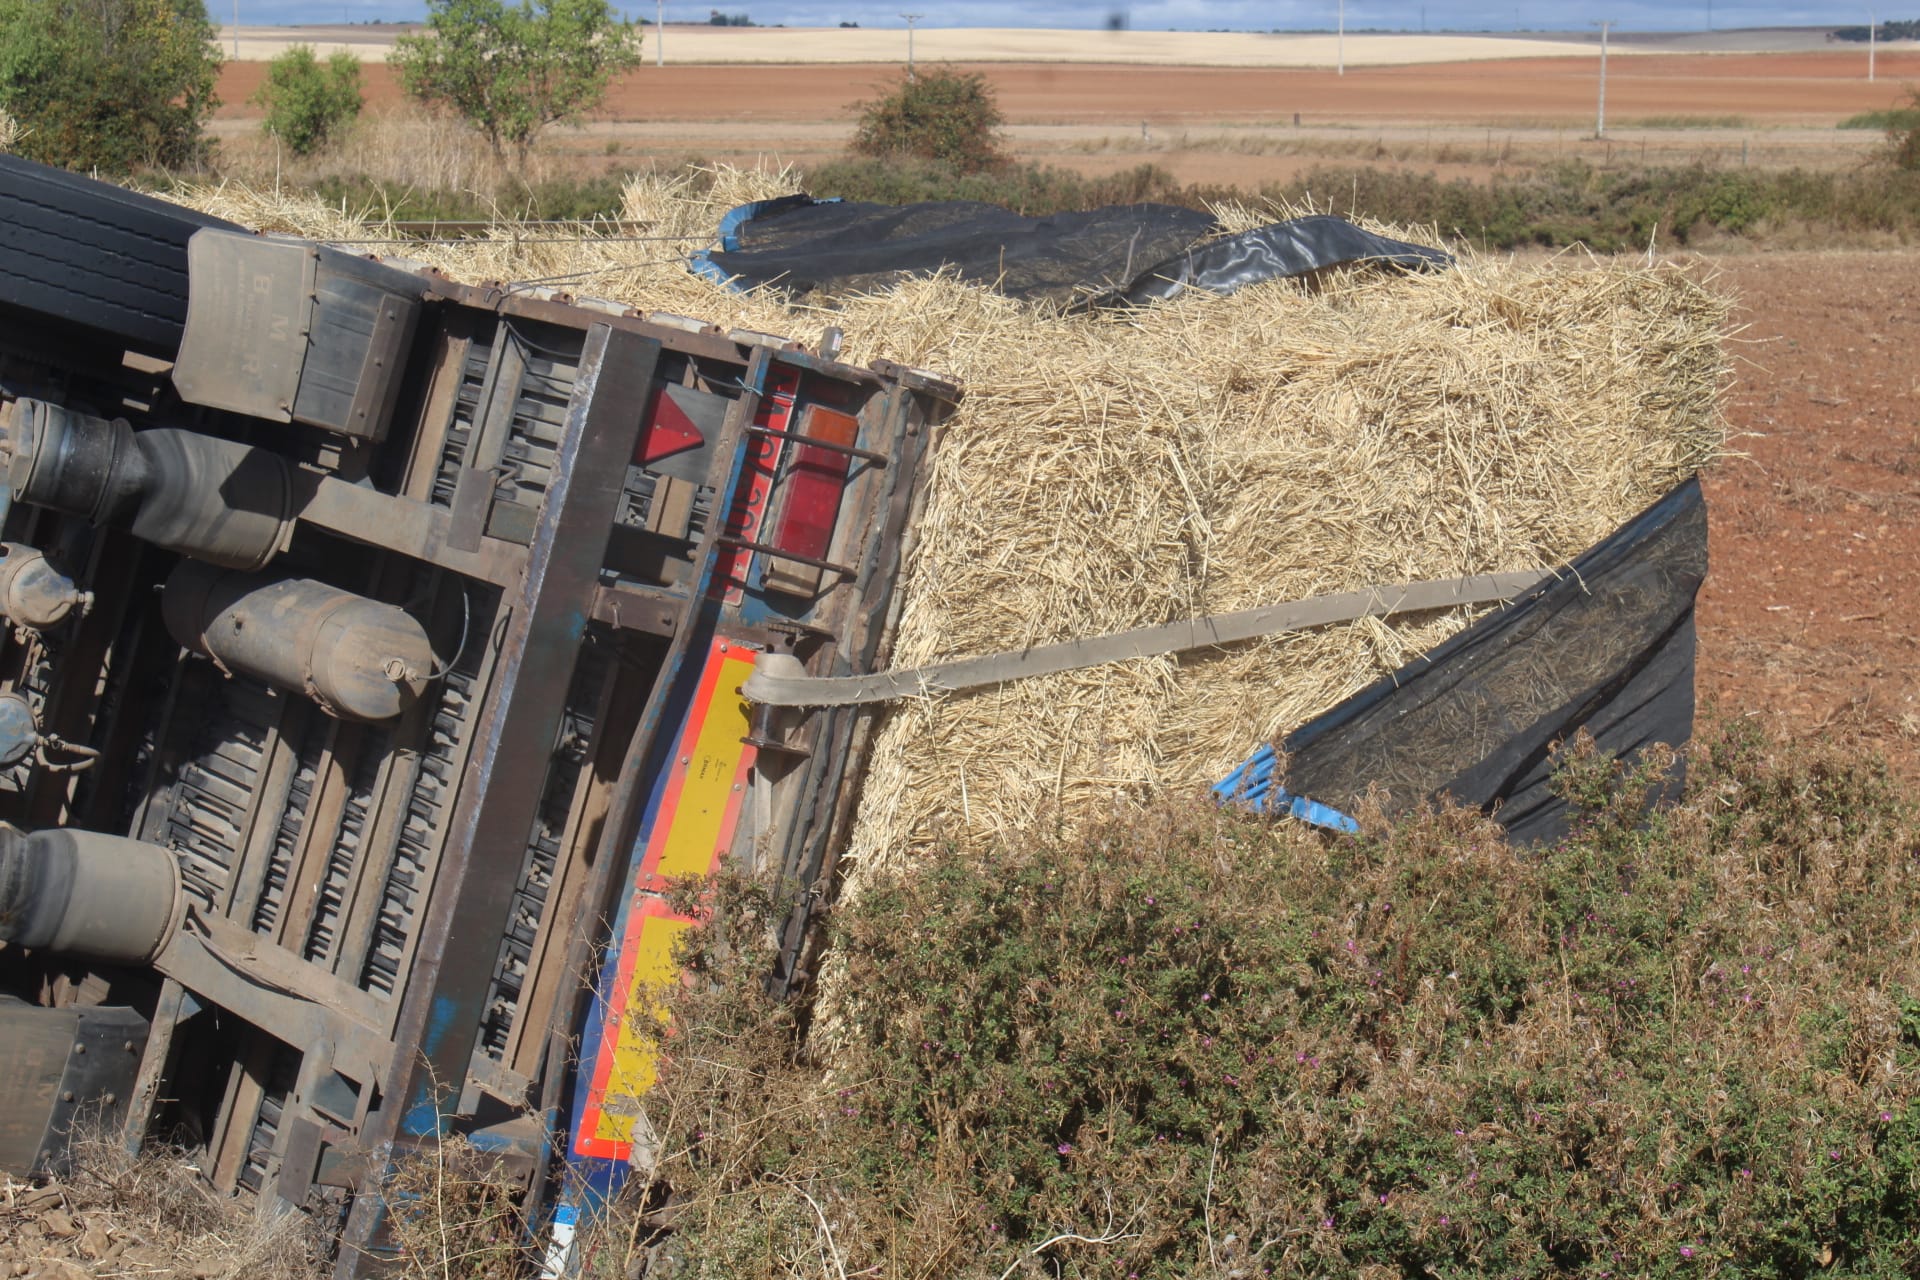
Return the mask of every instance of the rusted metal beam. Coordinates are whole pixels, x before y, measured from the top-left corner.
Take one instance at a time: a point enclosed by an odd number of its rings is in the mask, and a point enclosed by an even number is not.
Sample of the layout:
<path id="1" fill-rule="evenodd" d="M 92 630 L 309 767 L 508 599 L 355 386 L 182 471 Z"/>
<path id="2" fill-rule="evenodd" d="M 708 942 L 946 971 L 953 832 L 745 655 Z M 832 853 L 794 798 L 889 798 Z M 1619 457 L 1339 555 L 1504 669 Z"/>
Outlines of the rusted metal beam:
<path id="1" fill-rule="evenodd" d="M 532 828 L 621 495 L 626 466 L 638 443 L 640 412 L 660 354 L 659 342 L 598 323 L 589 329 L 562 434 L 553 483 L 546 496 L 518 588 L 509 594 L 493 694 L 476 734 L 438 875 L 446 891 L 436 892 L 423 921 L 396 1033 L 396 1052 L 382 1079 L 383 1107 L 369 1117 L 362 1139 L 366 1145 L 442 1132 L 449 1096 L 458 1096 L 474 1053 L 492 973 L 453 941 L 499 937 Z M 375 1197 L 362 1197 L 354 1204 L 344 1234 L 339 1273 L 360 1274 L 379 1243 L 385 1210 Z"/>

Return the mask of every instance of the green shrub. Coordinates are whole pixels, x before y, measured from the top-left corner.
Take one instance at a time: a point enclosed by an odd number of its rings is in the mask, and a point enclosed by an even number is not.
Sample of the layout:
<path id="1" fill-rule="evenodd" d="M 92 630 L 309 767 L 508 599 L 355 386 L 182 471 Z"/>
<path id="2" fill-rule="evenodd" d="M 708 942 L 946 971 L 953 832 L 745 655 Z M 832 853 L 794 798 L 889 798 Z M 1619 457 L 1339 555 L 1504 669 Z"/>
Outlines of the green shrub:
<path id="1" fill-rule="evenodd" d="M 333 52 L 323 65 L 310 45 L 294 45 L 268 63 L 267 76 L 251 100 L 267 108 L 265 131 L 283 141 L 296 155 L 309 155 L 335 138 L 358 116 L 363 106 L 360 61 L 345 50 Z"/>
<path id="2" fill-rule="evenodd" d="M 1892 127 L 1910 127 L 1920 124 L 1920 107 L 1896 107 L 1858 113 L 1840 122 L 1837 128 L 1846 129 L 1884 130 Z"/>
<path id="3" fill-rule="evenodd" d="M 202 0 L 0 0 L 0 108 L 18 121 L 17 151 L 29 158 L 68 168 L 123 174 L 147 167 L 181 168 L 200 164 L 210 153 L 202 127 L 218 101 L 213 91 L 220 58 Z"/>
<path id="4" fill-rule="evenodd" d="M 852 146 L 857 154 L 885 158 L 909 157 L 945 164 L 961 175 L 975 174 L 1007 164 L 999 132 L 1004 120 L 985 74 L 936 66 L 905 76 L 880 98 L 858 104 L 859 122 Z"/>
<path id="5" fill-rule="evenodd" d="M 1879 770 L 1835 750 L 1801 749 L 1738 733 L 1706 736 L 1686 801 L 1646 820 L 1643 801 L 1663 762 L 1630 771 L 1576 750 L 1560 783 L 1583 807 L 1572 836 L 1553 847 L 1514 852 L 1478 814 L 1432 813 L 1358 840 L 1179 807 L 978 858 L 935 857 L 836 911 L 829 971 L 846 1013 L 808 1033 L 804 1007 L 768 998 L 761 977 L 784 903 L 762 885 L 721 881 L 687 955 L 697 983 L 676 994 L 667 1075 L 648 1100 L 677 1224 L 664 1246 L 687 1276 L 757 1277 L 816 1271 L 899 1275 L 1246 1276 L 1911 1276 L 1920 1265 L 1920 958 L 1920 869 L 1912 811 Z"/>

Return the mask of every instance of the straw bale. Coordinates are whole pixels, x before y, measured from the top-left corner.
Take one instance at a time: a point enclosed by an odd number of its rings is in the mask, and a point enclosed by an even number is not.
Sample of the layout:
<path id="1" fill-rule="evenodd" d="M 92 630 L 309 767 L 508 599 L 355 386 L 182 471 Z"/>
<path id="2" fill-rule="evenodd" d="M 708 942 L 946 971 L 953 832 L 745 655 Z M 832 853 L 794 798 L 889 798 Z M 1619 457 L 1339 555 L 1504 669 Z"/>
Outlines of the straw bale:
<path id="1" fill-rule="evenodd" d="M 682 267 L 729 206 L 793 189 L 792 178 L 721 170 L 701 178 L 643 178 L 627 191 L 627 234 L 564 245 L 530 244 L 507 227 L 475 242 L 404 249 L 466 280 L 552 280 L 578 292 L 804 338 L 826 323 L 844 328 L 848 359 L 890 358 L 957 376 L 968 394 L 933 457 L 929 496 L 908 570 L 894 664 L 909 666 L 1386 582 L 1561 565 L 1712 458 L 1721 445 L 1727 302 L 1681 265 L 1572 255 L 1526 261 L 1468 255 L 1456 270 L 1421 276 L 1338 270 L 1309 285 L 1272 281 L 1227 299 L 1193 295 L 1141 311 L 1064 317 L 945 279 L 915 280 L 831 310 L 727 291 Z M 967 844 L 1142 803 L 1159 790 L 1209 784 L 1248 753 L 1459 630 L 1473 615 L 1456 610 L 1252 642 L 1222 652 L 1134 661 L 895 707 L 882 729 L 848 856 L 853 878 L 949 842 Z M 334 210 L 224 189 L 187 198 L 235 219 L 348 240 L 381 232 Z M 1266 219 L 1271 211 L 1223 210 L 1229 226 Z"/>

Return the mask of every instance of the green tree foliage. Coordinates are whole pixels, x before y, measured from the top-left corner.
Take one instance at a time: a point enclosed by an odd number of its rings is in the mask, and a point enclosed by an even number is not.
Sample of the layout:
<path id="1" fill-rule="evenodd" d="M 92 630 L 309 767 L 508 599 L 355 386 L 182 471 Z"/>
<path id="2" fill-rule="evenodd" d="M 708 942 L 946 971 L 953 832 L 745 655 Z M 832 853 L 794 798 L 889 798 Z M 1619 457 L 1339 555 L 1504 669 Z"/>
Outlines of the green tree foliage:
<path id="1" fill-rule="evenodd" d="M 140 168 L 189 166 L 205 160 L 208 145 L 201 130 L 217 101 L 214 88 L 220 57 L 202 0 L 0 0 L 0 108 L 17 119 L 22 131 L 17 149 L 29 158 L 74 169 L 124 173 Z"/>
<path id="2" fill-rule="evenodd" d="M 335 52 L 322 64 L 311 45 L 294 45 L 271 61 L 264 81 L 251 100 L 267 108 L 266 131 L 281 140 L 297 155 L 308 155 L 335 138 L 363 109 L 359 60 L 344 50 Z"/>
<path id="3" fill-rule="evenodd" d="M 522 160 L 539 132 L 550 124 L 572 121 L 599 102 L 613 76 L 639 65 L 641 25 L 620 19 L 606 0 L 430 0 L 426 30 L 400 38 L 391 57 L 409 93 L 422 101 L 449 106 L 481 132 L 501 157 L 510 144 Z"/>
<path id="4" fill-rule="evenodd" d="M 963 174 L 978 173 L 1006 165 L 999 130 L 1004 121 L 992 88 L 985 75 L 937 65 L 911 78 L 903 77 L 885 96 L 858 105 L 859 125 L 852 146 L 857 153 L 885 157 L 909 156 L 946 164 Z"/>
<path id="5" fill-rule="evenodd" d="M 1892 21 L 1879 23 L 1875 29 L 1864 26 L 1844 27 L 1831 32 L 1832 39 L 1866 44 L 1872 38 L 1882 42 L 1920 39 L 1920 19 L 1905 21 Z"/>

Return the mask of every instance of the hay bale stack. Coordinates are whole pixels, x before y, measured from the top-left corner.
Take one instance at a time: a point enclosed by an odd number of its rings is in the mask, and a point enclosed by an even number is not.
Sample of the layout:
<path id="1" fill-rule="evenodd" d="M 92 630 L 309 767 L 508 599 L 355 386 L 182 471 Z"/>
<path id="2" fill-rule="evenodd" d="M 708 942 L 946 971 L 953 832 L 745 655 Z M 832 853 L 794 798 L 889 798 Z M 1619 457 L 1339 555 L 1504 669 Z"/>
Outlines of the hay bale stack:
<path id="1" fill-rule="evenodd" d="M 793 188 L 789 180 L 721 170 L 705 191 L 684 179 L 635 182 L 627 214 L 660 240 L 526 245 L 510 235 L 412 253 L 464 279 L 551 279 L 582 292 L 804 338 L 828 323 L 844 327 L 849 359 L 889 358 L 957 376 L 968 392 L 934 459 L 929 499 L 909 571 L 894 664 L 909 666 L 1380 583 L 1563 564 L 1713 457 L 1721 445 L 1727 302 L 1678 265 L 1571 256 L 1532 261 L 1469 257 L 1455 271 L 1419 276 L 1337 271 L 1313 287 L 1274 281 L 1226 299 L 1194 295 L 1138 313 L 1052 316 L 947 280 L 915 281 L 830 311 L 731 293 L 685 272 L 679 258 L 707 238 L 726 207 Z M 1017 833 L 1045 815 L 1070 821 L 1218 779 L 1258 742 L 1272 739 L 1458 630 L 1471 614 L 1457 610 L 1385 622 L 1369 621 L 1187 657 L 1135 661 L 896 707 L 882 733 L 849 855 L 856 871 L 895 864 L 945 839 L 968 843 Z M 306 225 L 281 201 L 271 210 L 276 226 L 338 236 L 337 211 L 316 208 Z M 201 206 L 248 221 L 230 190 Z"/>

